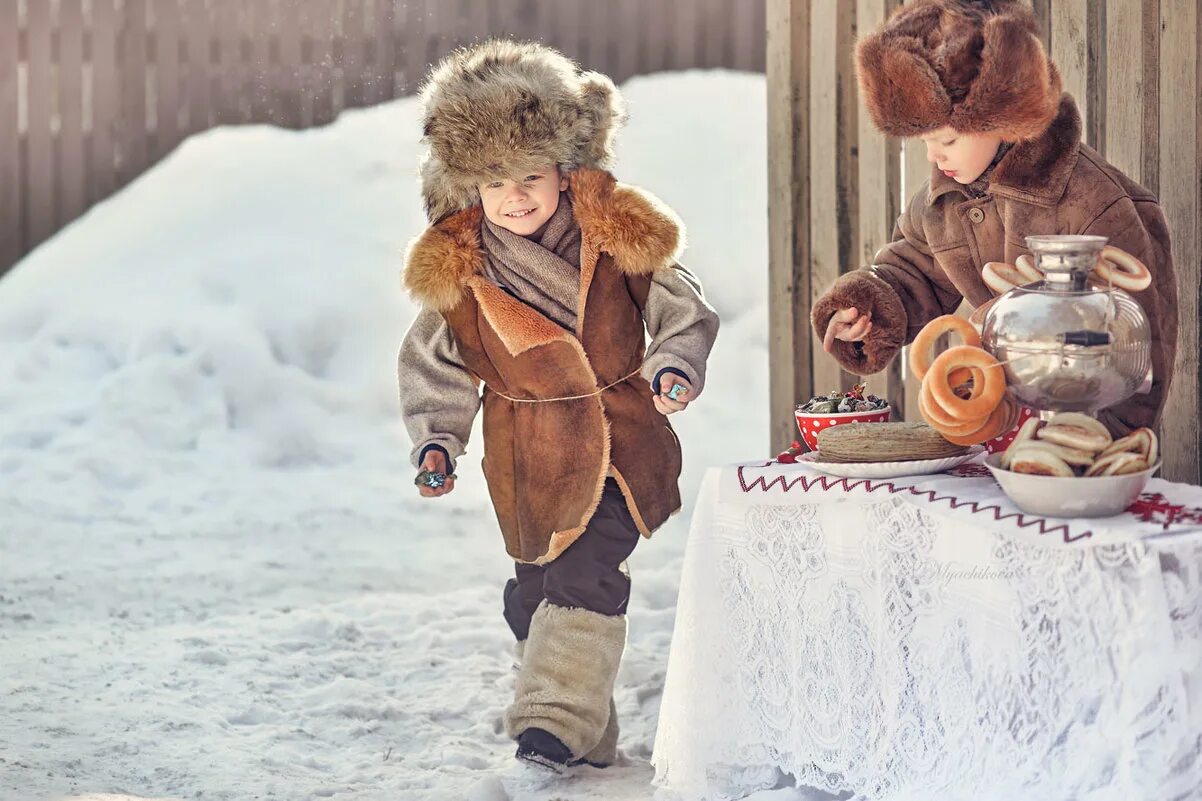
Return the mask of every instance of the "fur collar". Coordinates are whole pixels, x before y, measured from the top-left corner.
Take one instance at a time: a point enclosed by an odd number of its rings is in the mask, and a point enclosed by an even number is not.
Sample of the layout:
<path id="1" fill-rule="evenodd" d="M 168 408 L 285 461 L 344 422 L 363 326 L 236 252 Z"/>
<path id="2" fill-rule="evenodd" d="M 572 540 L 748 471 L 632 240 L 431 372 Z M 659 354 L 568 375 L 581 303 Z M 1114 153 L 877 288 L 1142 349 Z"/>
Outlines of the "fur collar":
<path id="1" fill-rule="evenodd" d="M 1054 207 L 1060 202 L 1077 163 L 1082 130 L 1082 121 L 1074 100 L 1067 93 L 1062 96 L 1058 113 L 1050 127 L 1039 138 L 1015 144 L 996 166 L 990 182 L 989 193 L 995 196 L 1006 197 L 1044 207 Z M 934 204 L 942 195 L 957 191 L 967 196 L 967 192 L 963 186 L 937 169 L 933 169 L 927 205 Z"/>
<path id="2" fill-rule="evenodd" d="M 596 250 L 610 254 L 617 268 L 630 275 L 646 274 L 674 265 L 684 248 L 684 226 L 674 212 L 654 196 L 635 187 L 619 183 L 608 171 L 580 167 L 569 174 L 569 191 L 583 240 Z M 402 282 L 413 298 L 432 311 L 447 312 L 460 302 L 471 278 L 482 272 L 483 258 L 480 241 L 480 228 L 483 217 L 482 209 L 477 205 L 456 213 L 429 227 L 409 245 Z"/>

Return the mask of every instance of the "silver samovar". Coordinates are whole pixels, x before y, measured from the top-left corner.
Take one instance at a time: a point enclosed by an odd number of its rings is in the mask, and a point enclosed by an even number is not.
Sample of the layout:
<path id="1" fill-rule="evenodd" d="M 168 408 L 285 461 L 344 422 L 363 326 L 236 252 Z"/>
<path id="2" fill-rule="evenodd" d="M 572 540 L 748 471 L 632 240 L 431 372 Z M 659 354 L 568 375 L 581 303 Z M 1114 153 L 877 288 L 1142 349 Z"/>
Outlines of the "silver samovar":
<path id="1" fill-rule="evenodd" d="M 1091 284 L 1089 277 L 1107 241 L 1105 237 L 1073 235 L 1030 236 L 1025 239 L 1044 280 L 1008 290 L 992 304 L 983 322 L 982 346 L 1003 364 L 1010 389 L 1019 401 L 1040 411 L 1075 411 L 1091 413 L 1119 403 L 1135 393 L 1151 372 L 1150 326 L 1144 311 L 1130 294 L 1112 286 Z"/>

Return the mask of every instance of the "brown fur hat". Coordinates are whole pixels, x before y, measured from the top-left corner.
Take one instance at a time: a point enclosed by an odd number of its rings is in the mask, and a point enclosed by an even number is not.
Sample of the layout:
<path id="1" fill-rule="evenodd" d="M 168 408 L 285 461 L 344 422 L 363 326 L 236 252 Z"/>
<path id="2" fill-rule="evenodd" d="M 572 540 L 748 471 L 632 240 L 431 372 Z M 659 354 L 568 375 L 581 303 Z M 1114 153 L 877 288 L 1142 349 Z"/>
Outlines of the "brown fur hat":
<path id="1" fill-rule="evenodd" d="M 488 180 L 513 176 L 552 164 L 568 169 L 579 167 L 606 168 L 612 160 L 613 137 L 624 118 L 624 105 L 614 82 L 600 73 L 583 71 L 559 52 L 539 44 L 494 40 L 455 51 L 434 68 L 421 91 L 424 140 L 427 150 L 421 165 L 422 190 L 428 217 L 434 222 L 479 202 L 477 185 Z"/>
<path id="2" fill-rule="evenodd" d="M 887 134 L 902 137 L 920 135 L 947 125 L 962 133 L 992 132 L 1011 142 L 1038 138 L 1055 118 L 1062 92 L 1061 76 L 1041 45 L 1032 11 L 1019 0 L 917 0 L 900 7 L 881 28 L 862 38 L 857 47 L 857 70 L 862 95 L 877 127 Z"/>

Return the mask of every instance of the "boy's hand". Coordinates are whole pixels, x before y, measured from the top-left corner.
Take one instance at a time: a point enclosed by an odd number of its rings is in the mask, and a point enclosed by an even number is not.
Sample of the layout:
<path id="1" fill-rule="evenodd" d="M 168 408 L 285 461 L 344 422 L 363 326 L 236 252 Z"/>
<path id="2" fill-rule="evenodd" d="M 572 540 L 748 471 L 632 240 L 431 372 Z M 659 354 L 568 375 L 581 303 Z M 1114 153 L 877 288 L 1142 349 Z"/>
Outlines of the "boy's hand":
<path id="1" fill-rule="evenodd" d="M 823 350 L 830 354 L 835 340 L 850 342 L 862 341 L 872 329 L 872 322 L 869 314 L 861 314 L 854 306 L 837 312 L 831 317 L 824 337 Z"/>
<path id="2" fill-rule="evenodd" d="M 658 392 L 653 397 L 653 402 L 657 411 L 666 416 L 684 410 L 692 398 L 692 388 L 690 382 L 677 375 L 666 373 L 661 377 Z M 677 399 L 673 400 L 668 394 L 677 383 L 685 388 L 677 392 Z"/>
<path id="3" fill-rule="evenodd" d="M 443 496 L 454 490 L 456 480 L 450 476 L 450 471 L 444 454 L 436 449 L 432 449 L 426 453 L 420 468 L 428 471 L 447 474 L 446 484 L 439 488 L 433 488 L 426 485 L 417 486 L 421 497 L 431 498 Z"/>

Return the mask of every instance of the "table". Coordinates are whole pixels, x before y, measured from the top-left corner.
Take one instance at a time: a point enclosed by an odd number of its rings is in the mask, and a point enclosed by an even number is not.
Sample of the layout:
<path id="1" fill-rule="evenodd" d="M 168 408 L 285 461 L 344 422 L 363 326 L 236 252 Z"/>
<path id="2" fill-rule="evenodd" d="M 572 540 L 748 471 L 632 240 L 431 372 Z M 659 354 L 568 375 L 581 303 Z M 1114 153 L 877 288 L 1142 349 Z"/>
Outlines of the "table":
<path id="1" fill-rule="evenodd" d="M 708 470 L 693 514 L 653 757 L 659 799 L 735 799 L 778 784 L 787 773 L 800 785 L 874 801 L 1202 799 L 1202 489 L 1153 479 L 1129 513 L 1107 520 L 1056 520 L 1025 515 L 1011 505 L 981 465 L 969 463 L 945 475 L 885 481 L 854 481 L 824 477 L 805 466 L 760 462 Z"/>

